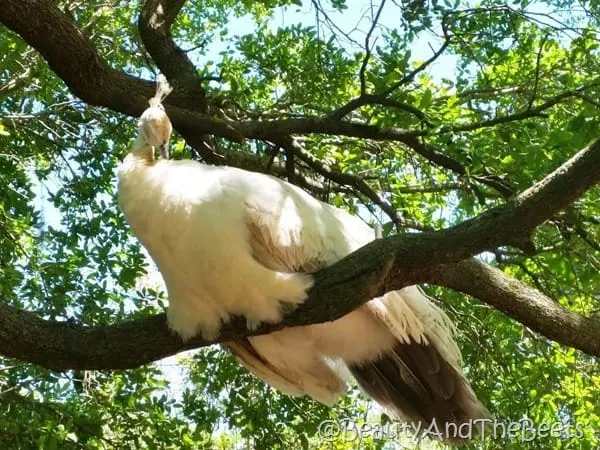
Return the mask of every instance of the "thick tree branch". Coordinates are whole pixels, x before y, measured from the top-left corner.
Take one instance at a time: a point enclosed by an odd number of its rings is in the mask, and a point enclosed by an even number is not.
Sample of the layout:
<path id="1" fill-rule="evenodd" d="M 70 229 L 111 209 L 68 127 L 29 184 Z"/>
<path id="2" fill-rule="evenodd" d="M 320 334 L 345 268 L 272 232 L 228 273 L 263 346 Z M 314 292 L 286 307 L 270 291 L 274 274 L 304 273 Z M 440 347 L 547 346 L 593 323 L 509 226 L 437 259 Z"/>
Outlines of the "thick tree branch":
<path id="1" fill-rule="evenodd" d="M 117 110 L 132 115 L 139 115 L 147 105 L 147 99 L 151 97 L 155 88 L 152 82 L 142 82 L 110 68 L 100 57 L 91 43 L 77 28 L 74 22 L 57 8 L 52 0 L 17 0 L 4 2 L 0 11 L 0 21 L 18 34 L 41 53 L 55 73 L 66 82 L 76 95 L 95 105 L 110 106 L 119 102 Z M 65 64 L 64 54 L 69 55 L 68 63 Z M 119 101 L 119 94 L 128 101 Z"/>
<path id="2" fill-rule="evenodd" d="M 77 27 L 70 17 L 60 11 L 52 0 L 8 0 L 3 2 L 0 11 L 0 22 L 17 33 L 44 57 L 53 71 L 66 83 L 73 93 L 90 105 L 104 106 L 116 111 L 138 118 L 148 106 L 148 99 L 154 95 L 155 86 L 153 82 L 141 80 L 111 68 L 98 54 L 95 48 L 87 38 Z M 167 111 L 176 128 L 191 146 L 203 145 L 202 135 L 208 133 L 216 134 L 237 142 L 245 138 L 230 124 L 222 120 L 216 119 L 189 109 L 189 99 L 186 93 L 176 89 L 168 98 L 166 105 Z M 216 158 L 208 162 L 218 162 Z M 65 54 L 70 57 L 65 60 Z"/>
<path id="3" fill-rule="evenodd" d="M 144 45 L 161 71 L 170 81 L 172 85 L 180 87 L 192 103 L 199 105 L 201 112 L 205 112 L 205 92 L 202 86 L 202 81 L 195 67 L 184 51 L 175 44 L 170 32 L 171 27 L 177 15 L 184 4 L 186 0 L 146 0 L 143 5 L 142 11 L 139 17 L 138 26 Z"/>
<path id="4" fill-rule="evenodd" d="M 311 289 L 309 299 L 280 323 L 265 325 L 252 332 L 247 331 L 243 320 L 237 318 L 224 326 L 219 341 L 226 341 L 248 335 L 270 332 L 284 327 L 322 322 L 340 317 L 372 298 L 390 290 L 422 282 L 438 284 L 469 293 L 495 306 L 507 314 L 546 336 L 600 357 L 600 328 L 597 321 L 566 310 L 524 284 L 480 263 L 464 260 L 475 254 L 503 245 L 515 245 L 527 250 L 530 246 L 530 236 L 535 228 L 577 199 L 589 188 L 600 181 L 600 140 L 578 153 L 548 176 L 504 205 L 447 230 L 428 233 L 398 235 L 374 241 L 335 264 L 315 274 L 316 285 Z M 164 315 L 108 327 L 87 327 L 64 322 L 45 321 L 29 313 L 0 304 L 0 354 L 39 364 L 52 369 L 121 369 L 134 367 L 184 350 L 211 344 L 198 337 L 184 344 L 167 329 Z"/>
<path id="5" fill-rule="evenodd" d="M 600 320 L 584 316 L 566 309 L 539 291 L 505 274 L 500 270 L 474 259 L 469 259 L 456 264 L 440 266 L 431 278 L 435 279 L 435 283 L 470 295 L 479 298 L 509 316 L 550 339 L 581 350 L 591 355 L 600 356 Z"/>
<path id="6" fill-rule="evenodd" d="M 203 87 L 203 80 L 198 73 L 194 65 L 183 50 L 176 45 L 170 32 L 171 27 L 186 0 L 146 0 L 143 5 L 142 11 L 139 17 L 138 26 L 143 43 L 163 74 L 168 78 L 173 86 L 178 89 L 179 93 L 189 99 L 188 108 L 195 104 L 199 113 L 206 114 L 208 110 L 205 91 Z M 194 136 L 191 144 L 204 161 L 214 163 L 220 163 L 210 144 L 211 140 L 208 134 Z M 186 136 L 189 140 L 191 132 Z"/>

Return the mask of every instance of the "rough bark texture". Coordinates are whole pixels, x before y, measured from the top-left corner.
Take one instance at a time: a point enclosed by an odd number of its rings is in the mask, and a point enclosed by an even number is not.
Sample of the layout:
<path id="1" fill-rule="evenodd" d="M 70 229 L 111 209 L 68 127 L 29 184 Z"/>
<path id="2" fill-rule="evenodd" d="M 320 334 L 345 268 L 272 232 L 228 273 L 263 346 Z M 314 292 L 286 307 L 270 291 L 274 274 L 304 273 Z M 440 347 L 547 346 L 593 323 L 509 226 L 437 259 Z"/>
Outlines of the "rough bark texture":
<path id="1" fill-rule="evenodd" d="M 586 317 L 568 310 L 536 290 L 513 278 L 506 275 L 498 269 L 473 259 L 469 259 L 456 264 L 441 266 L 437 269 L 438 273 L 434 276 L 439 284 L 471 295 L 477 298 L 484 298 L 485 302 L 548 338 L 566 345 L 577 348 L 591 355 L 600 356 L 600 342 L 597 330 L 600 330 L 600 320 Z"/>

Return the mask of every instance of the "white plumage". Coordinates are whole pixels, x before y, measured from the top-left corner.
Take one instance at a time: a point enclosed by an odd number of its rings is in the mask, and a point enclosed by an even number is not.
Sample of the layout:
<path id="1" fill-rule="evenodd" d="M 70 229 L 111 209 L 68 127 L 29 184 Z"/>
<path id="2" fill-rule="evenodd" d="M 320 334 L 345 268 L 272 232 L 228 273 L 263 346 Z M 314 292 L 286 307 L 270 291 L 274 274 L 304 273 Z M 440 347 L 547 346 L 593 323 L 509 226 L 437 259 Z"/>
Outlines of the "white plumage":
<path id="1" fill-rule="evenodd" d="M 200 332 L 205 338 L 216 338 L 222 323 L 234 315 L 245 316 L 250 327 L 280 320 L 284 311 L 304 301 L 312 284 L 310 273 L 332 264 L 372 240 L 375 232 L 358 218 L 315 199 L 297 187 L 269 176 L 226 167 L 213 167 L 190 161 L 154 160 L 154 148 L 162 147 L 164 156 L 172 127 L 160 103 L 167 90 L 163 87 L 141 118 L 138 138 L 119 169 L 119 203 L 133 231 L 155 261 L 165 281 L 169 298 L 168 325 L 185 340 Z M 392 413 L 415 422 L 437 420 L 456 423 L 486 415 L 461 373 L 461 356 L 453 338 L 453 327 L 446 315 L 414 285 L 375 299 L 340 319 L 322 324 L 292 328 L 224 344 L 243 365 L 272 386 L 290 395 L 308 395 L 325 404 L 332 404 L 345 390 L 345 382 L 332 367 L 331 361 L 343 362 L 365 390 Z"/>

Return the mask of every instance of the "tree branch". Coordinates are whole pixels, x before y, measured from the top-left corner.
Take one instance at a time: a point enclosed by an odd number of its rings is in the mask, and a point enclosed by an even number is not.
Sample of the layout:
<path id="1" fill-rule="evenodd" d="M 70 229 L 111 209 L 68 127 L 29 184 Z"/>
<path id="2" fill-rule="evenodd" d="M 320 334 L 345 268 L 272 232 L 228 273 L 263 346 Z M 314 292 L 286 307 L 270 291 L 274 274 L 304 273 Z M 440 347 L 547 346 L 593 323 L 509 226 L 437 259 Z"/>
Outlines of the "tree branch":
<path id="1" fill-rule="evenodd" d="M 370 28 L 365 38 L 365 55 L 363 59 L 359 73 L 360 85 L 360 89 L 361 95 L 365 95 L 367 89 L 366 84 L 366 80 L 365 75 L 368 63 L 371 56 L 371 52 L 372 48 L 370 43 L 370 39 L 372 34 L 376 27 L 383 9 L 385 5 L 386 0 L 382 0 L 380 5 L 374 17 Z"/>
<path id="2" fill-rule="evenodd" d="M 422 193 L 434 193 L 447 191 L 456 190 L 466 189 L 466 185 L 462 183 L 450 182 L 445 183 L 429 185 L 412 185 L 402 186 L 395 189 L 399 193 L 409 194 Z"/>
<path id="3" fill-rule="evenodd" d="M 155 83 L 132 77 L 109 67 L 98 54 L 95 48 L 70 18 L 58 9 L 52 0 L 5 0 L 0 11 L 0 21 L 21 36 L 42 54 L 52 68 L 65 82 L 73 93 L 89 104 L 105 107 L 138 118 L 147 106 L 147 100 L 154 95 Z M 205 135 L 210 134 L 238 142 L 251 138 L 273 141 L 288 135 L 323 133 L 378 140 L 400 141 L 430 162 L 464 176 L 468 172 L 463 165 L 418 139 L 419 131 L 411 131 L 398 128 L 381 128 L 326 118 L 310 118 L 273 121 L 228 121 L 208 116 L 196 105 L 190 105 L 188 93 L 176 87 L 174 93 L 167 98 L 165 106 L 174 127 L 192 147 L 196 149 L 207 163 L 222 164 L 224 159 L 205 146 Z M 149 33 L 161 34 L 156 40 L 162 42 L 169 37 L 162 34 L 182 0 L 148 0 L 145 9 L 166 1 L 165 20 L 157 25 L 161 31 L 154 30 Z M 485 176 L 473 176 L 476 180 L 495 189 L 505 197 L 510 197 L 514 191 L 500 180 Z M 409 80 L 444 51 L 445 45 L 429 60 L 406 76 Z M 70 59 L 65 65 L 64 54 L 70 54 Z M 173 55 L 167 52 L 166 59 Z"/>
<path id="4" fill-rule="evenodd" d="M 186 53 L 174 43 L 170 30 L 175 19 L 186 0 L 145 0 L 138 21 L 138 26 L 143 43 L 160 70 L 169 80 L 172 85 L 180 87 L 191 101 L 199 105 L 201 112 L 205 112 L 205 92 L 202 86 L 202 81 L 194 65 L 188 58 Z"/>
<path id="5" fill-rule="evenodd" d="M 600 357 L 600 327 L 597 321 L 566 310 L 524 284 L 480 263 L 461 261 L 483 251 L 504 245 L 513 245 L 528 250 L 532 249 L 530 237 L 535 228 L 577 199 L 589 188 L 600 181 L 600 140 L 579 152 L 548 176 L 504 205 L 490 210 L 473 219 L 446 230 L 419 234 L 404 234 L 376 240 L 331 266 L 315 274 L 315 284 L 307 301 L 285 317 L 281 323 L 264 325 L 249 333 L 243 320 L 237 317 L 223 327 L 219 342 L 270 332 L 286 327 L 318 323 L 339 318 L 370 299 L 391 290 L 422 282 L 438 284 L 463 291 L 493 305 L 512 317 L 550 338 Z M 38 364 L 51 369 L 122 369 L 134 367 L 185 350 L 214 343 L 197 338 L 184 343 L 168 331 L 164 315 L 107 327 L 89 327 L 67 323 L 42 320 L 31 313 L 0 305 L 0 354 Z"/>
<path id="6" fill-rule="evenodd" d="M 32 71 L 31 67 L 28 67 L 20 74 L 0 85 L 0 103 L 9 95 L 15 91 L 18 90 L 27 85 L 28 80 L 32 77 Z"/>
<path id="7" fill-rule="evenodd" d="M 321 322 L 342 316 L 366 301 L 389 290 L 423 282 L 436 283 L 471 293 L 547 336 L 600 357 L 600 329 L 595 321 L 565 310 L 516 280 L 503 278 L 499 272 L 482 265 L 459 261 L 486 250 L 509 244 L 530 252 L 533 248 L 531 236 L 535 228 L 581 196 L 588 188 L 600 180 L 600 143 L 596 142 L 580 152 L 543 180 L 505 204 L 452 228 L 438 232 L 399 235 L 375 241 L 336 264 L 315 274 L 316 282 L 308 301 L 278 324 L 266 325 L 250 334 L 241 318 L 224 326 L 220 341 L 273 331 L 285 327 Z M 186 349 L 211 344 L 200 339 L 183 343 L 169 332 L 163 315 L 110 327 L 98 328 L 41 320 L 31 313 L 0 305 L 0 353 L 55 369 L 113 369 L 134 367 Z M 147 100 L 154 94 L 154 83 L 131 77 L 108 66 L 90 42 L 69 17 L 57 8 L 54 0 L 4 0 L 0 13 L 0 21 L 36 48 L 73 92 L 89 104 L 103 106 L 137 118 L 147 106 Z M 230 122 L 206 116 L 198 105 L 190 105 L 189 93 L 177 87 L 168 99 L 166 109 L 175 127 L 191 146 L 202 145 L 202 136 L 209 133 L 239 142 L 251 137 L 276 142 L 296 134 L 320 133 L 400 142 L 434 163 L 460 174 L 467 173 L 461 164 L 421 141 L 418 133 L 398 128 L 381 128 L 328 118 L 311 118 L 276 121 Z M 144 8 L 149 11 L 147 37 L 169 47 L 152 49 L 158 65 L 170 64 L 176 57 L 181 65 L 187 62 L 171 52 L 178 51 L 167 32 L 183 0 L 148 0 Z M 449 39 L 430 60 L 407 75 L 405 82 L 409 82 L 448 47 Z M 479 177 L 481 181 L 509 195 L 513 191 L 497 180 Z M 158 14 L 158 4 L 164 5 L 162 13 Z M 66 64 L 64 54 L 70 55 Z"/>
<path id="8" fill-rule="evenodd" d="M 383 97 L 386 97 L 401 86 L 412 82 L 416 76 L 424 70 L 441 56 L 451 43 L 451 37 L 448 33 L 445 23 L 442 23 L 445 38 L 443 43 L 438 50 L 434 52 L 432 56 L 414 69 L 397 82 L 393 84 L 379 94 Z"/>
<path id="9" fill-rule="evenodd" d="M 0 22 L 16 32 L 41 53 L 51 67 L 65 82 L 73 93 L 89 104 L 106 107 L 137 118 L 147 106 L 147 101 L 154 93 L 155 86 L 153 82 L 138 79 L 111 68 L 98 54 L 95 48 L 69 16 L 57 8 L 53 0 L 5 0 L 0 11 Z M 242 122 L 222 120 L 205 114 L 199 105 L 190 104 L 189 92 L 176 86 L 174 93 L 167 98 L 165 106 L 175 128 L 191 146 L 195 148 L 207 163 L 221 164 L 226 160 L 206 146 L 205 137 L 210 134 L 238 142 L 251 138 L 273 141 L 285 135 L 322 133 L 377 140 L 387 140 L 400 142 L 431 162 L 460 175 L 467 175 L 467 170 L 462 164 L 418 138 L 428 131 L 382 128 L 338 120 L 338 116 L 322 118 L 309 118 L 272 121 L 252 121 Z M 168 30 L 184 0 L 147 0 L 144 6 L 146 20 L 140 19 L 154 57 L 168 73 L 176 67 L 191 78 L 196 78 L 193 66 L 171 40 Z M 494 189 L 507 199 L 514 194 L 514 190 L 499 178 L 485 175 L 471 174 L 472 178 Z M 445 42 L 431 58 L 405 76 L 402 82 L 408 82 L 444 52 L 450 42 L 450 36 L 445 29 Z M 547 108 L 566 98 L 579 95 L 586 86 L 558 95 L 526 113 L 531 114 Z M 450 131 L 466 131 L 474 127 L 490 126 L 509 120 L 503 117 L 482 123 L 460 126 Z M 383 100 L 387 105 L 398 107 L 403 105 L 391 105 L 392 99 Z M 403 108 L 419 117 L 421 112 Z M 162 4 L 162 13 L 153 15 L 159 8 Z M 64 54 L 69 54 L 69 61 L 65 64 Z M 376 95 L 386 97 L 387 91 Z"/>
<path id="10" fill-rule="evenodd" d="M 186 0 L 145 0 L 141 13 L 138 19 L 138 26 L 143 43 L 163 74 L 168 78 L 173 86 L 179 89 L 179 93 L 189 99 L 188 107 L 192 105 L 197 105 L 197 109 L 201 114 L 206 114 L 208 110 L 205 91 L 203 87 L 203 80 L 198 73 L 194 65 L 183 50 L 176 45 L 170 32 L 171 27 Z M 204 161 L 216 164 L 220 162 L 211 145 L 211 140 L 208 134 L 193 137 L 194 141 L 191 144 Z M 192 133 L 187 135 L 188 140 Z"/>
<path id="11" fill-rule="evenodd" d="M 419 230 L 425 229 L 422 225 L 401 216 L 390 203 L 382 198 L 367 184 L 365 180 L 353 174 L 336 171 L 324 164 L 312 155 L 304 151 L 299 143 L 294 139 L 290 137 L 286 137 L 277 142 L 288 153 L 295 154 L 311 168 L 317 173 L 339 185 L 351 187 L 367 198 L 374 204 L 378 206 L 390 219 L 398 231 L 402 230 L 406 227 Z"/>
<path id="12" fill-rule="evenodd" d="M 100 56 L 90 41 L 78 28 L 69 16 L 60 11 L 53 0 L 5 0 L 0 9 L 0 22 L 18 34 L 44 57 L 53 71 L 64 81 L 74 94 L 90 105 L 103 106 L 130 116 L 139 117 L 148 106 L 148 99 L 154 95 L 156 83 L 136 78 L 111 68 Z M 215 134 L 237 142 L 243 141 L 244 137 L 229 123 L 189 109 L 190 103 L 187 93 L 177 89 L 168 97 L 165 107 L 176 129 L 191 146 L 202 146 L 202 134 Z M 217 158 L 210 158 L 208 162 L 219 162 Z M 69 54 L 69 58 L 65 64 L 64 54 Z"/>
<path id="13" fill-rule="evenodd" d="M 488 304 L 546 337 L 559 343 L 579 349 L 590 355 L 600 356 L 600 320 L 584 316 L 566 309 L 537 290 L 505 274 L 501 270 L 482 263 L 474 259 L 469 259 L 453 265 L 440 266 L 436 274 L 430 278 L 435 278 L 435 283 L 459 291 L 466 293 L 474 297 L 482 299 Z"/>
<path id="14" fill-rule="evenodd" d="M 465 166 L 429 145 L 422 142 L 418 136 L 419 132 L 415 132 L 401 128 L 391 127 L 382 128 L 374 126 L 344 121 L 340 121 L 327 117 L 323 118 L 308 118 L 271 121 L 253 121 L 238 123 L 238 130 L 246 136 L 266 140 L 274 141 L 284 136 L 307 134 L 341 135 L 351 137 L 384 141 L 392 141 L 401 142 L 429 161 L 439 166 L 452 171 L 459 175 L 466 175 L 468 172 Z M 501 180 L 492 176 L 478 175 L 470 175 L 476 180 L 491 187 L 507 198 L 514 194 L 513 189 Z"/>
<path id="15" fill-rule="evenodd" d="M 378 105 L 391 107 L 405 111 L 413 115 L 426 124 L 431 125 L 426 116 L 421 110 L 409 104 L 387 97 L 383 97 L 377 94 L 365 94 L 351 100 L 347 103 L 330 114 L 328 116 L 329 119 L 340 120 L 353 111 L 365 105 Z"/>
<path id="16" fill-rule="evenodd" d="M 449 126 L 443 127 L 437 133 L 456 132 L 462 132 L 471 131 L 483 128 L 496 126 L 496 125 L 523 120 L 528 118 L 539 117 L 545 117 L 544 112 L 558 104 L 564 100 L 575 97 L 579 98 L 586 90 L 600 85 L 600 80 L 594 80 L 593 82 L 587 83 L 573 90 L 566 91 L 549 98 L 537 106 L 532 106 L 531 100 L 526 110 L 513 114 L 473 123 L 462 125 Z M 420 131 L 413 134 L 426 136 L 424 135 L 430 134 L 426 131 Z"/>

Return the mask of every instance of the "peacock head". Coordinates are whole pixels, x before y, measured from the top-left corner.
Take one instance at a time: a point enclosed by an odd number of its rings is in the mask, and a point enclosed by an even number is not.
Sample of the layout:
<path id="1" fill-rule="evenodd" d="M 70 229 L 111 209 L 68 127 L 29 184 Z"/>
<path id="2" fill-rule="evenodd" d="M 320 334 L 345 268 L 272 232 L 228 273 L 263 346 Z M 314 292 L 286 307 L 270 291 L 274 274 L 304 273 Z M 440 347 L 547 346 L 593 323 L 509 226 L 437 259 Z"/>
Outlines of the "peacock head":
<path id="1" fill-rule="evenodd" d="M 140 118 L 139 123 L 139 137 L 143 143 L 156 149 L 160 148 L 162 159 L 169 159 L 169 150 L 168 146 L 170 137 L 172 130 L 172 125 L 161 103 L 146 109 Z"/>
<path id="2" fill-rule="evenodd" d="M 161 102 L 168 96 L 172 89 L 163 74 L 159 74 L 156 79 L 157 87 L 155 95 L 149 101 L 150 107 L 145 110 L 139 120 L 139 134 L 138 138 L 144 146 L 150 146 L 155 149 L 160 148 L 162 159 L 169 159 L 169 152 L 168 145 L 172 129 L 171 123 Z"/>

